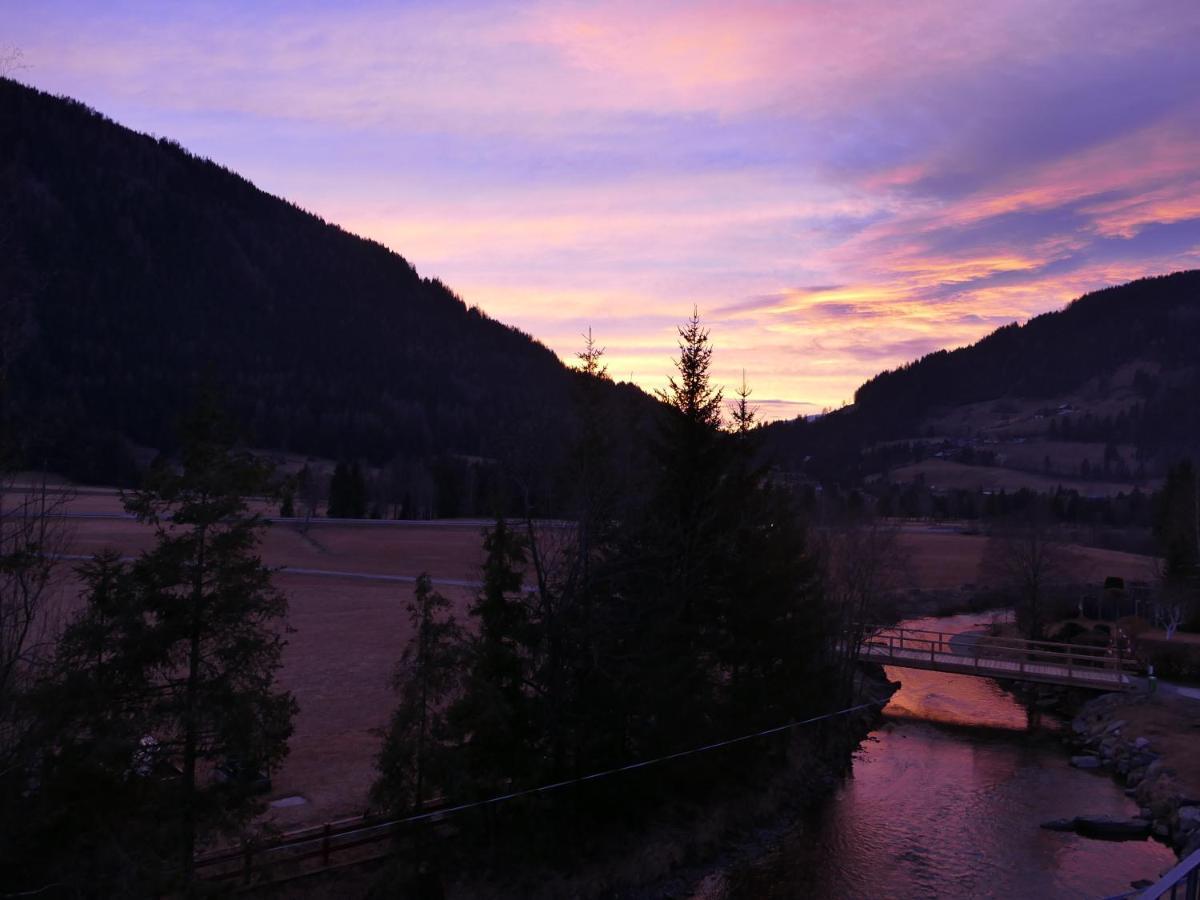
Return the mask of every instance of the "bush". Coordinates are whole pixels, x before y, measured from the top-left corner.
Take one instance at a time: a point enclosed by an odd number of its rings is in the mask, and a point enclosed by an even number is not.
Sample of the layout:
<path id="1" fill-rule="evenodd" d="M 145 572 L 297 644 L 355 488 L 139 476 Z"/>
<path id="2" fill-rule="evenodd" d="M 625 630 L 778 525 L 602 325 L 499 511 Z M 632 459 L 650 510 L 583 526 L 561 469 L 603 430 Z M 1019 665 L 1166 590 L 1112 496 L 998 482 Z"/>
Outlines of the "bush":
<path id="1" fill-rule="evenodd" d="M 1156 675 L 1167 678 L 1193 681 L 1200 680 L 1200 643 L 1183 642 L 1177 639 L 1144 638 L 1137 641 L 1137 655 L 1145 664 L 1153 666 Z"/>

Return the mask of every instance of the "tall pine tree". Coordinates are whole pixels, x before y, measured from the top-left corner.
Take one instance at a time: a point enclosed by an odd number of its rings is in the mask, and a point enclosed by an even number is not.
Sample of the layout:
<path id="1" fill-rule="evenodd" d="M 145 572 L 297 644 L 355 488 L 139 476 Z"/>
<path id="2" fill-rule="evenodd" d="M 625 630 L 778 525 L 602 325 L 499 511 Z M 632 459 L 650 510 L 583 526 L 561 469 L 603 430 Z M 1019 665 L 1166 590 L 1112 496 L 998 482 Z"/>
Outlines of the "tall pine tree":
<path id="1" fill-rule="evenodd" d="M 137 561 L 136 570 L 149 618 L 155 624 L 146 639 L 159 658 L 158 689 L 152 713 L 157 744 L 180 761 L 177 829 L 180 865 L 185 882 L 190 882 L 198 841 L 217 832 L 230 832 L 245 823 L 258 808 L 242 780 L 252 772 L 272 770 L 285 756 L 296 705 L 291 695 L 276 684 L 283 646 L 287 599 L 272 585 L 272 573 L 258 554 L 265 522 L 248 506 L 248 498 L 271 493 L 271 469 L 249 455 L 234 451 L 229 428 L 212 402 L 206 399 L 184 424 L 179 468 L 163 465 L 148 474 L 145 486 L 127 499 L 127 509 L 156 529 L 156 545 Z M 228 784 L 213 784 L 210 773 L 224 766 Z"/>

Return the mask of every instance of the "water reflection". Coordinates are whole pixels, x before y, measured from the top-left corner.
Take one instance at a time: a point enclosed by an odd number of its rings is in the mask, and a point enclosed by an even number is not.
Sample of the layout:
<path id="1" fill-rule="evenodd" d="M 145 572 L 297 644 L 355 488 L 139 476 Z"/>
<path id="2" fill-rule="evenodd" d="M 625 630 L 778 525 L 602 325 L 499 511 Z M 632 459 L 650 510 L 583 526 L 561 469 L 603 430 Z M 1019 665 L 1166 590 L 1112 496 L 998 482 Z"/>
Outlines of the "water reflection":
<path id="1" fill-rule="evenodd" d="M 903 684 L 885 711 L 886 721 L 856 756 L 851 777 L 803 826 L 783 837 L 767 855 L 712 878 L 697 895 L 705 900 L 802 897 L 925 898 L 929 897 L 1062 898 L 1105 897 L 1128 890 L 1130 880 L 1155 876 L 1175 862 L 1170 849 L 1153 842 L 1106 843 L 1037 828 L 1041 821 L 1084 813 L 1132 815 L 1137 808 L 1108 776 L 1069 769 L 1053 717 L 1041 721 L 991 681 L 974 677 L 889 668 L 889 677 Z M 910 627 L 960 631 L 980 627 L 989 617 L 966 616 L 906 623 Z"/>

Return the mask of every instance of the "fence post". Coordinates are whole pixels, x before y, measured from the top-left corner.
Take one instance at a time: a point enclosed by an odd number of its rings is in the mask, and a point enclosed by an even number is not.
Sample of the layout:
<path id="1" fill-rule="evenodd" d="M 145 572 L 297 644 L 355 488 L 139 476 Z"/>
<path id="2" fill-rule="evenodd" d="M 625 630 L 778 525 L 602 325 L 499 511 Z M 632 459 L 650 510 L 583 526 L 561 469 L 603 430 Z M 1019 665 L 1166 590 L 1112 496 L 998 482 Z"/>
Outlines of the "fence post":
<path id="1" fill-rule="evenodd" d="M 321 848 L 322 854 L 322 867 L 328 867 L 330 863 L 330 852 L 331 854 L 330 841 L 331 825 L 327 822 L 324 826 L 323 831 L 322 844 Z"/>

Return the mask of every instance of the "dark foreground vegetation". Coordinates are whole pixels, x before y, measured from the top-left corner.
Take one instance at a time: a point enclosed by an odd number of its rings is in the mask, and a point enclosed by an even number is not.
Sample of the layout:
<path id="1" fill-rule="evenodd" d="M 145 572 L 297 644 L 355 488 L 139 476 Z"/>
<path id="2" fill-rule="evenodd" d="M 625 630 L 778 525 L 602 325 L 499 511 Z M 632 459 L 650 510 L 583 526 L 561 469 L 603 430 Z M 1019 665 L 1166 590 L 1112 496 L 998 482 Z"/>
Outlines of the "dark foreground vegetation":
<path id="1" fill-rule="evenodd" d="M 246 500 L 269 489 L 268 471 L 251 457 L 234 452 L 229 435 L 211 408 L 202 408 L 186 424 L 179 459 L 149 471 L 143 488 L 127 497 L 127 509 L 157 531 L 155 547 L 130 563 L 107 551 L 78 567 L 82 606 L 57 633 L 51 602 L 57 555 L 67 548 L 38 495 L 5 494 L 0 529 L 0 882 L 7 891 L 30 891 L 42 896 L 144 896 L 191 884 L 193 855 L 201 844 L 238 833 L 259 810 L 255 783 L 285 755 L 295 703 L 275 682 L 284 640 L 280 628 L 288 607 L 257 552 L 263 524 Z"/>
<path id="2" fill-rule="evenodd" d="M 546 523 L 527 494 L 523 516 L 499 519 L 486 535 L 482 587 L 465 622 L 456 622 L 427 579 L 421 578 L 409 607 L 415 638 L 397 651 L 397 706 L 383 735 L 374 802 L 381 813 L 402 817 L 444 804 L 483 804 L 453 821 L 456 847 L 490 847 L 487 857 L 562 868 L 584 861 L 607 836 L 639 830 L 672 802 L 699 803 L 730 781 L 749 785 L 789 764 L 790 729 L 707 753 L 694 748 L 844 709 L 855 702 L 855 668 L 842 635 L 861 611 L 862 587 L 837 574 L 857 556 L 826 553 L 806 530 L 792 493 L 767 476 L 745 391 L 725 422 L 722 392 L 709 382 L 709 337 L 695 316 L 680 331 L 680 357 L 643 459 L 631 467 L 614 435 L 625 427 L 598 350 L 590 341 L 581 356 L 575 396 L 581 426 L 557 476 L 570 487 L 568 522 Z M 191 862 L 197 849 L 240 839 L 261 809 L 255 790 L 286 752 L 294 701 L 276 685 L 286 608 L 256 550 L 263 523 L 247 500 L 272 495 L 280 483 L 258 459 L 236 449 L 218 414 L 204 406 L 185 422 L 178 454 L 155 465 L 126 507 L 158 530 L 157 546 L 131 563 L 103 554 L 79 567 L 83 606 L 59 634 L 41 632 L 38 604 L 58 554 L 38 502 L 6 510 L 3 580 L 6 628 L 0 850 L 5 884 L 53 896 L 126 895 L 195 888 Z M 438 865 L 437 829 L 427 823 L 404 832 L 386 879 L 390 891 Z M 610 782 L 585 775 L 683 753 Z M 563 781 L 567 785 L 512 804 L 493 799 Z M 824 730 L 813 730 L 802 746 L 819 755 Z"/>
<path id="3" fill-rule="evenodd" d="M 681 357 L 651 449 L 650 477 L 641 485 L 614 481 L 603 441 L 615 424 L 604 405 L 603 372 L 595 351 L 584 352 L 582 402 L 588 429 L 570 455 L 578 490 L 570 532 L 539 529 L 533 521 L 497 524 L 487 537 L 483 588 L 466 623 L 458 623 L 426 581 L 419 584 L 409 608 L 415 631 L 395 676 L 400 703 L 386 733 L 375 797 L 398 817 L 413 815 L 435 797 L 470 803 L 565 781 L 571 784 L 543 795 L 490 804 L 454 819 L 468 846 L 497 847 L 528 862 L 576 862 L 611 829 L 638 829 L 668 802 L 705 797 L 714 786 L 768 770 L 785 759 L 791 733 L 667 761 L 643 772 L 585 781 L 576 779 L 839 709 L 852 701 L 850 671 L 838 645 L 839 611 L 824 594 L 812 546 L 788 493 L 771 485 L 759 463 L 747 399 L 740 397 L 729 430 L 721 429 L 721 393 L 708 383 L 708 337 L 695 318 L 681 332 Z M 431 865 L 433 852 L 417 823 L 402 840 L 412 866 Z M 532 581 L 523 592 L 521 572 L 529 570 Z"/>

